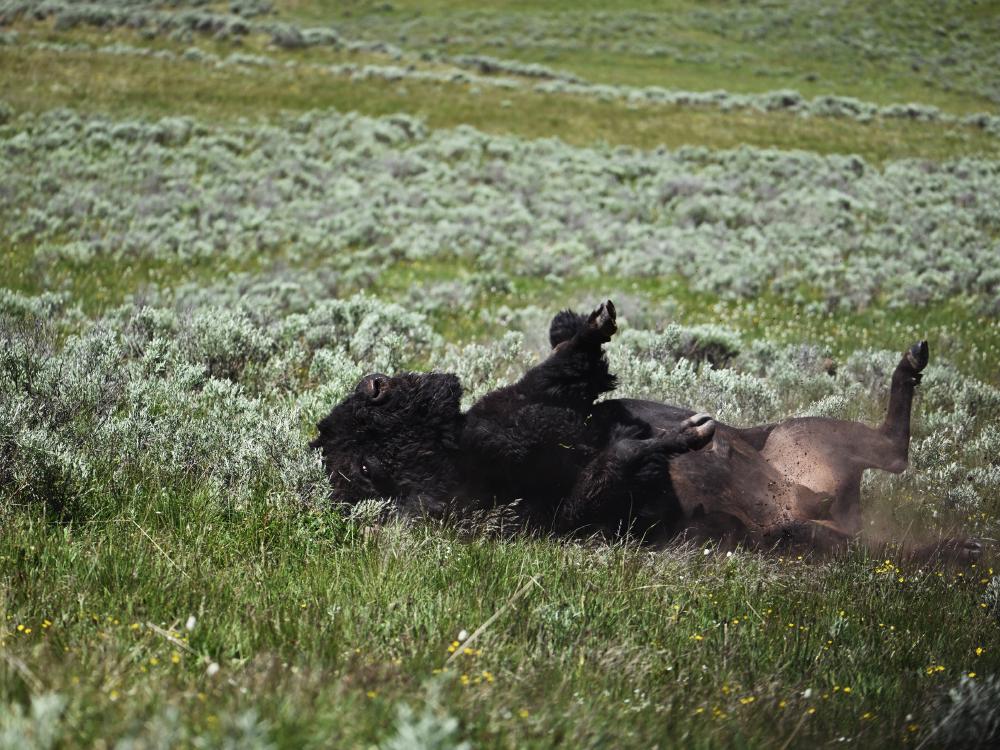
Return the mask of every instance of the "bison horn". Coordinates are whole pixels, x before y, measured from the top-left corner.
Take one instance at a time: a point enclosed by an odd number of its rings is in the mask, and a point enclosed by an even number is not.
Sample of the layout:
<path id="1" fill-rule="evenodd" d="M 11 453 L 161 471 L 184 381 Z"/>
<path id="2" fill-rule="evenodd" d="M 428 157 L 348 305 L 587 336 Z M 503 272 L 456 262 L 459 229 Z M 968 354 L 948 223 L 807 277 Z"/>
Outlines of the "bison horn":
<path id="1" fill-rule="evenodd" d="M 380 403 L 388 396 L 390 379 L 384 375 L 376 373 L 369 375 L 362 379 L 358 385 L 356 390 L 361 393 L 372 403 Z"/>

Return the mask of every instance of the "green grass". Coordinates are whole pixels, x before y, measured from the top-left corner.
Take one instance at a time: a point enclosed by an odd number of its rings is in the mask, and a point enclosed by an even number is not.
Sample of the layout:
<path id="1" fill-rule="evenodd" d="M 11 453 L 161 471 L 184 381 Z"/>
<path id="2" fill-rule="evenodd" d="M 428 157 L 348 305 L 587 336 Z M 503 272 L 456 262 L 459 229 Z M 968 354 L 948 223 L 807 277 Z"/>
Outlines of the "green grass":
<path id="1" fill-rule="evenodd" d="M 847 736 L 857 747 L 915 746 L 945 718 L 941 697 L 970 672 L 979 680 L 1000 670 L 1000 628 L 982 598 L 992 570 L 887 565 L 858 548 L 828 560 L 740 552 L 730 557 L 682 547 L 657 553 L 630 544 L 580 544 L 533 538 L 503 538 L 435 525 L 405 528 L 323 510 L 306 511 L 265 496 L 237 508 L 196 480 L 161 487 L 156 477 L 119 467 L 109 490 L 79 497 L 69 518 L 55 518 L 24 502 L 19 487 L 0 488 L 0 739 L 11 720 L 3 707 L 52 691 L 69 701 L 55 725 L 62 747 L 108 746 L 127 733 L 176 746 L 218 745 L 259 730 L 280 747 L 372 747 L 396 734 L 399 706 L 459 721 L 455 735 L 480 747 L 817 747 Z M 211 122 L 267 118 L 328 106 L 375 115 L 401 111 L 421 115 L 434 129 L 466 123 L 490 132 L 563 139 L 574 144 L 761 146 L 855 153 L 877 162 L 903 157 L 999 156 L 999 141 L 967 129 L 898 122 L 875 123 L 662 107 L 631 109 L 618 104 L 448 84 L 353 82 L 308 70 L 239 71 L 79 52 L 55 54 L 14 46 L 0 46 L 0 97 L 21 112 L 68 106 L 117 118 L 184 114 Z M 489 339 L 503 332 L 487 315 L 502 306 L 536 305 L 548 309 L 608 295 L 635 311 L 683 323 L 715 322 L 734 328 L 748 339 L 820 343 L 837 359 L 866 346 L 894 349 L 928 336 L 938 356 L 991 383 L 1000 379 L 1000 323 L 959 298 L 934 306 L 827 312 L 811 304 L 807 289 L 798 302 L 767 294 L 747 304 L 692 291 L 682 278 L 571 280 L 555 288 L 546 280 L 515 275 L 508 290 L 481 294 L 473 308 L 440 313 L 431 322 L 450 342 Z M 787 46 L 739 43 L 687 27 L 688 38 L 759 56 L 759 66 L 792 70 L 764 77 L 720 63 L 698 66 L 636 56 L 533 48 L 514 50 L 511 57 L 572 70 L 593 81 L 749 91 L 792 86 L 809 95 L 829 91 L 884 102 L 913 98 L 960 112 L 984 108 L 981 97 L 931 86 L 902 66 L 856 68 L 852 60 L 785 58 Z M 27 292 L 63 291 L 93 317 L 145 288 L 217 282 L 232 272 L 260 273 L 285 262 L 312 268 L 320 258 L 271 256 L 249 262 L 168 263 L 101 258 L 83 265 L 39 257 L 32 243 L 10 246 L 0 239 L 0 286 Z M 398 263 L 375 275 L 367 290 L 394 298 L 426 284 L 470 279 L 474 269 L 455 263 Z M 376 3 L 290 2 L 279 10 L 315 21 L 377 17 Z M 184 46 L 163 40 L 143 43 L 131 32 L 59 34 L 33 26 L 21 34 L 54 41 L 127 42 L 177 50 Z M 313 50 L 273 55 L 308 62 L 387 62 L 382 58 Z M 534 13 L 554 6 L 525 0 L 492 5 L 495 13 Z M 588 3 L 561 8 L 663 9 L 661 2 Z M 448 652 L 457 636 L 489 623 L 467 653 Z M 443 0 L 419 6 L 442 17 L 475 5 Z M 396 0 L 387 25 L 412 15 L 415 3 Z M 226 54 L 229 45 L 197 39 L 202 48 Z M 244 48 L 263 52 L 263 41 L 251 38 Z M 980 8 L 991 19 L 995 2 Z"/>
<path id="2" fill-rule="evenodd" d="M 658 106 L 628 107 L 622 103 L 602 102 L 574 96 L 550 96 L 523 90 L 470 89 L 469 85 L 412 81 L 400 83 L 372 80 L 359 83 L 315 69 L 220 70 L 184 60 L 169 64 L 145 58 L 120 58 L 83 51 L 57 54 L 15 46 L 0 47 L 0 97 L 18 110 L 39 111 L 66 105 L 84 112 L 103 112 L 117 117 L 130 116 L 157 117 L 182 112 L 207 121 L 230 121 L 242 117 L 256 119 L 326 107 L 372 115 L 406 112 L 424 118 L 430 127 L 439 128 L 468 124 L 485 131 L 532 138 L 557 137 L 576 146 L 603 142 L 641 147 L 697 145 L 715 148 L 735 148 L 742 144 L 828 153 L 856 153 L 874 162 L 907 157 L 946 158 L 975 155 L 995 158 L 1000 152 L 1000 140 L 967 127 L 890 120 L 865 123 L 833 118 L 802 118 L 789 114 Z M 81 32 L 59 37 L 95 40 L 94 36 Z"/>
<path id="3" fill-rule="evenodd" d="M 939 690 L 970 671 L 986 675 L 1000 666 L 1000 632 L 977 601 L 982 587 L 977 572 L 896 570 L 857 551 L 831 562 L 752 555 L 706 556 L 694 548 L 654 556 L 631 545 L 591 548 L 539 540 L 460 539 L 449 529 L 405 529 L 274 507 L 262 502 L 235 512 L 202 495 L 178 496 L 138 487 L 124 497 L 91 498 L 98 510 L 86 524 L 58 525 L 30 510 L 0 510 L 7 533 L 0 540 L 4 595 L 0 602 L 0 702 L 45 690 L 71 696 L 63 719 L 78 747 L 116 736 L 175 707 L 192 730 L 219 740 L 232 716 L 253 707 L 282 746 L 363 746 L 390 738 L 399 703 L 461 717 L 461 735 L 478 746 L 529 747 L 680 744 L 699 747 L 739 744 L 780 748 L 787 741 L 805 747 L 846 733 L 867 746 L 896 745 L 944 718 L 934 704 Z M 449 649 L 461 629 L 471 633 L 499 612 L 475 642 L 449 662 Z"/>
<path id="4" fill-rule="evenodd" d="M 787 61 L 780 58 L 751 66 L 713 61 L 676 61 L 668 59 L 651 63 L 649 57 L 621 52 L 596 56 L 585 50 L 572 50 L 527 48 L 494 51 L 495 55 L 541 64 L 554 69 L 573 72 L 587 81 L 638 86 L 656 86 L 673 89 L 700 91 L 720 89 L 743 93 L 759 93 L 780 89 L 795 89 L 808 98 L 824 95 L 848 95 L 881 104 L 905 103 L 915 101 L 934 105 L 959 114 L 995 110 L 995 105 L 977 96 L 959 96 L 918 84 L 895 72 L 886 73 L 873 64 L 865 64 L 851 77 L 825 60 L 809 60 L 809 73 L 788 70 Z M 457 54 L 477 52 L 474 46 L 454 46 L 447 49 Z"/>
<path id="5" fill-rule="evenodd" d="M 283 262 L 280 258 L 257 258 L 237 262 L 222 258 L 169 261 L 149 258 L 129 259 L 101 256 L 83 262 L 55 259 L 39 253 L 33 244 L 26 243 L 3 248 L 4 257 L 9 261 L 0 271 L 0 286 L 27 294 L 50 292 L 65 293 L 71 300 L 79 302 L 85 314 L 99 314 L 125 302 L 128 297 L 149 288 L 174 288 L 181 285 L 201 282 L 222 277 L 229 273 L 256 272 Z"/>
<path id="6" fill-rule="evenodd" d="M 848 95 L 885 104 L 918 101 L 960 113 L 997 108 L 981 91 L 984 84 L 996 85 L 996 78 L 986 73 L 956 73 L 954 67 L 933 75 L 927 63 L 947 50 L 962 50 L 961 42 L 973 39 L 986 49 L 1000 16 L 1000 3 L 969 3 L 949 8 L 947 18 L 933 2 L 893 2 L 874 4 L 855 1 L 828 6 L 798 2 L 768 2 L 759 21 L 783 21 L 759 36 L 736 13 L 754 6 L 735 2 L 700 3 L 689 0 L 625 0 L 621 2 L 545 2 L 530 0 L 484 4 L 462 0 L 402 0 L 388 4 L 372 0 L 342 3 L 328 0 L 280 0 L 275 4 L 281 16 L 318 23 L 335 19 L 335 25 L 392 40 L 395 34 L 407 34 L 406 46 L 492 54 L 568 70 L 594 82 L 707 90 L 721 88 L 742 93 L 792 87 L 807 95 L 832 94 Z M 665 45 L 683 50 L 688 59 L 636 54 L 626 50 L 604 48 L 596 55 L 587 46 L 603 39 L 581 40 L 571 49 L 514 35 L 513 47 L 486 48 L 495 34 L 485 29 L 468 45 L 434 44 L 424 36 L 446 37 L 460 19 L 479 18 L 502 23 L 514 19 L 517 28 L 531 30 L 535 19 L 564 18 L 567 25 L 596 13 L 629 26 L 630 13 L 662 14 L 661 33 L 648 39 L 650 45 Z M 853 44 L 881 41 L 892 51 L 867 56 Z M 817 32 L 810 26 L 822 12 L 822 31 L 833 43 L 831 48 L 817 46 Z M 622 34 L 629 44 L 644 31 L 632 22 L 632 34 Z M 409 29 L 416 22 L 418 33 Z M 462 35 L 471 33 L 462 25 Z M 900 52 L 909 49 L 917 55 Z"/>

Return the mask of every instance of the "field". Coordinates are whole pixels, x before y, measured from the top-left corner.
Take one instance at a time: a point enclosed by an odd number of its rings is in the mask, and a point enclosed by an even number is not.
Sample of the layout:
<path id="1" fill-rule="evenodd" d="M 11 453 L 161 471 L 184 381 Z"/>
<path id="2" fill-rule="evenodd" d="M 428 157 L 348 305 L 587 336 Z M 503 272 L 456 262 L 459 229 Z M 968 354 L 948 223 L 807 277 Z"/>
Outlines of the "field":
<path id="1" fill-rule="evenodd" d="M 543 2 L 211 0 L 0 1 L 0 748 L 227 748 L 720 747 L 996 747 L 1000 727 L 1000 385 L 1000 3 L 847 0 Z M 609 544 L 495 534 L 491 519 L 406 525 L 385 519 L 383 502 L 332 509 L 320 460 L 307 447 L 317 421 L 368 372 L 434 368 L 460 374 L 467 403 L 516 377 L 545 353 L 548 319 L 566 305 L 584 310 L 609 297 L 619 306 L 621 331 L 607 349 L 624 394 L 683 404 L 741 426 L 803 414 L 880 421 L 893 365 L 912 341 L 929 339 L 932 359 L 916 399 L 909 471 L 864 477 L 864 539 L 834 558 L 684 545 L 653 551 L 632 538 Z M 898 545 L 962 534 L 984 539 L 986 556 L 973 566 L 912 562 Z"/>

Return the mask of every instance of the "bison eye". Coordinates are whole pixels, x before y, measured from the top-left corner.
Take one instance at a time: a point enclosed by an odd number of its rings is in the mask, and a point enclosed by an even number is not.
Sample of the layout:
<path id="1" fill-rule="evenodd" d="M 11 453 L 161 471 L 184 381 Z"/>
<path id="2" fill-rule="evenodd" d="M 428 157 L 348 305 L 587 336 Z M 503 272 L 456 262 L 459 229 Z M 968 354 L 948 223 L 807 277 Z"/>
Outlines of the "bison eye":
<path id="1" fill-rule="evenodd" d="M 372 456 L 367 456 L 359 460 L 358 465 L 358 470 L 372 485 L 377 490 L 383 493 L 390 494 L 395 491 L 395 485 L 391 477 L 379 459 Z"/>

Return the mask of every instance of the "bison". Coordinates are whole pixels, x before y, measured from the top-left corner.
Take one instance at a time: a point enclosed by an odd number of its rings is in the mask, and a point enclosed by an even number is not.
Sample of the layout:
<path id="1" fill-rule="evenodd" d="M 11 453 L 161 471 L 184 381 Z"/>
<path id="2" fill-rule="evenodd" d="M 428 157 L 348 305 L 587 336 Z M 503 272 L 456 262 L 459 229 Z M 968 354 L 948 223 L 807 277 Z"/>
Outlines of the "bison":
<path id="1" fill-rule="evenodd" d="M 551 354 L 512 385 L 490 392 L 463 414 L 460 405 L 462 390 L 456 375 L 441 373 L 370 374 L 318 424 L 319 435 L 310 446 L 320 449 L 335 499 L 349 503 L 372 497 L 390 498 L 401 513 L 439 516 L 453 511 L 499 507 L 511 509 L 520 527 L 569 535 L 637 535 L 650 543 L 683 536 L 758 547 L 797 546 L 834 550 L 858 534 L 861 527 L 860 486 L 864 469 L 875 468 L 899 474 L 907 467 L 912 399 L 930 355 L 924 340 L 906 350 L 893 373 L 887 415 L 879 427 L 828 418 L 798 418 L 751 428 L 732 427 L 685 408 L 649 401 L 600 397 L 616 387 L 602 348 L 617 330 L 615 306 L 608 300 L 587 316 L 567 310 L 556 315 L 550 326 Z M 960 555 L 978 555 L 978 543 L 953 542 Z"/>

